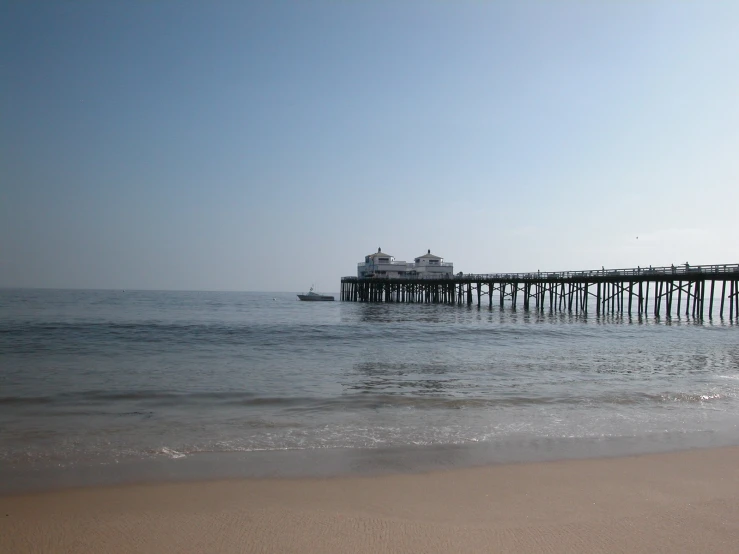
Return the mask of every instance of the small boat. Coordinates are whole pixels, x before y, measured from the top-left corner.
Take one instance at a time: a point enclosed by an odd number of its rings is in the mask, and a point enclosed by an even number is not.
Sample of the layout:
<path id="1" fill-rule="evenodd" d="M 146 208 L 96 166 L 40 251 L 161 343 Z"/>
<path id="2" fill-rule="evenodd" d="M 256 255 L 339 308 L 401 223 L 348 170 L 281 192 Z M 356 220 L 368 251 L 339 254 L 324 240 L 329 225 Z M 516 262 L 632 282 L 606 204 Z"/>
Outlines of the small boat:
<path id="1" fill-rule="evenodd" d="M 304 301 L 334 301 L 334 296 L 321 294 L 314 292 L 313 288 L 312 286 L 307 294 L 297 294 L 299 300 Z"/>

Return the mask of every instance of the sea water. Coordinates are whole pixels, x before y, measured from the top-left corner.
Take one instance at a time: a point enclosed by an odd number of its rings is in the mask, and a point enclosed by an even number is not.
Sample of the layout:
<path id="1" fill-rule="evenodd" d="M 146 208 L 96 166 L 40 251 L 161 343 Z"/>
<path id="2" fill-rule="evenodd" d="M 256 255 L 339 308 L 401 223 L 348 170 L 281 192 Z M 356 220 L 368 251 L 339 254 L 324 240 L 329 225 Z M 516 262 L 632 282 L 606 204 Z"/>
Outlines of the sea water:
<path id="1" fill-rule="evenodd" d="M 234 475 L 332 474 L 347 471 L 410 471 L 462 465 L 636 453 L 739 443 L 739 326 L 728 321 L 537 313 L 507 306 L 299 302 L 294 293 L 185 292 L 1 289 L 0 294 L 0 481 L 57 483 L 110 481 L 123 474 L 130 480 L 144 474 L 207 478 Z"/>

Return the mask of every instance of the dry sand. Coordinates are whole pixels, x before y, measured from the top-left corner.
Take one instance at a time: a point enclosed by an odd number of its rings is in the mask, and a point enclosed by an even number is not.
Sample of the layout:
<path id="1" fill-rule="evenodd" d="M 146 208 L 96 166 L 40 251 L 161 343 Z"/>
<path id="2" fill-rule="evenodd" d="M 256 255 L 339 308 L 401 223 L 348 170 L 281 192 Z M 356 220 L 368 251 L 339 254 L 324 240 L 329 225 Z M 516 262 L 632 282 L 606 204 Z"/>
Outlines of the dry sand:
<path id="1" fill-rule="evenodd" d="M 28 552 L 125 553 L 210 552 L 583 552 L 717 552 L 739 552 L 739 448 L 723 448 L 612 459 L 582 460 L 472 468 L 422 474 L 318 479 L 261 479 L 100 487 L 0 497 L 0 553 Z"/>

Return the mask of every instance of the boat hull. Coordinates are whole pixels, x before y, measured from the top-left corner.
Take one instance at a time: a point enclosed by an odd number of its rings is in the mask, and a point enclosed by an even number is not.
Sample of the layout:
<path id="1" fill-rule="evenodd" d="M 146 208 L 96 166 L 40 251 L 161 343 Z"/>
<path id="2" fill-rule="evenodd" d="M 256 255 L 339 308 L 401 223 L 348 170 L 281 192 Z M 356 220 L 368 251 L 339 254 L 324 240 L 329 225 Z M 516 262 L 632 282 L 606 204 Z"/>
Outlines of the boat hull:
<path id="1" fill-rule="evenodd" d="M 297 295 L 300 301 L 334 301 L 334 297 L 327 295 Z"/>

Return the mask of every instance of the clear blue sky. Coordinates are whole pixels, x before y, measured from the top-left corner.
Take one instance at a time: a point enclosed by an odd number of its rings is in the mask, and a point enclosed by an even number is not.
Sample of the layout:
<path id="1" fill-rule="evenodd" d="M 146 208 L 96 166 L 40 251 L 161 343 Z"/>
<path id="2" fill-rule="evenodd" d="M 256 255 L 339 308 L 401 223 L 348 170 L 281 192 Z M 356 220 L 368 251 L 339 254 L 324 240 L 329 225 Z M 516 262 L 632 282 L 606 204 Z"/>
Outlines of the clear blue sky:
<path id="1" fill-rule="evenodd" d="M 380 1 L 211 2 L 174 0 L 58 1 L 0 0 L 0 286 L 297 291 L 316 283 L 321 290 L 338 291 L 340 276 L 356 273 L 356 263 L 379 246 L 399 259 L 410 259 L 430 249 L 466 273 L 739 262 L 739 2 L 619 1 L 586 2 Z"/>

